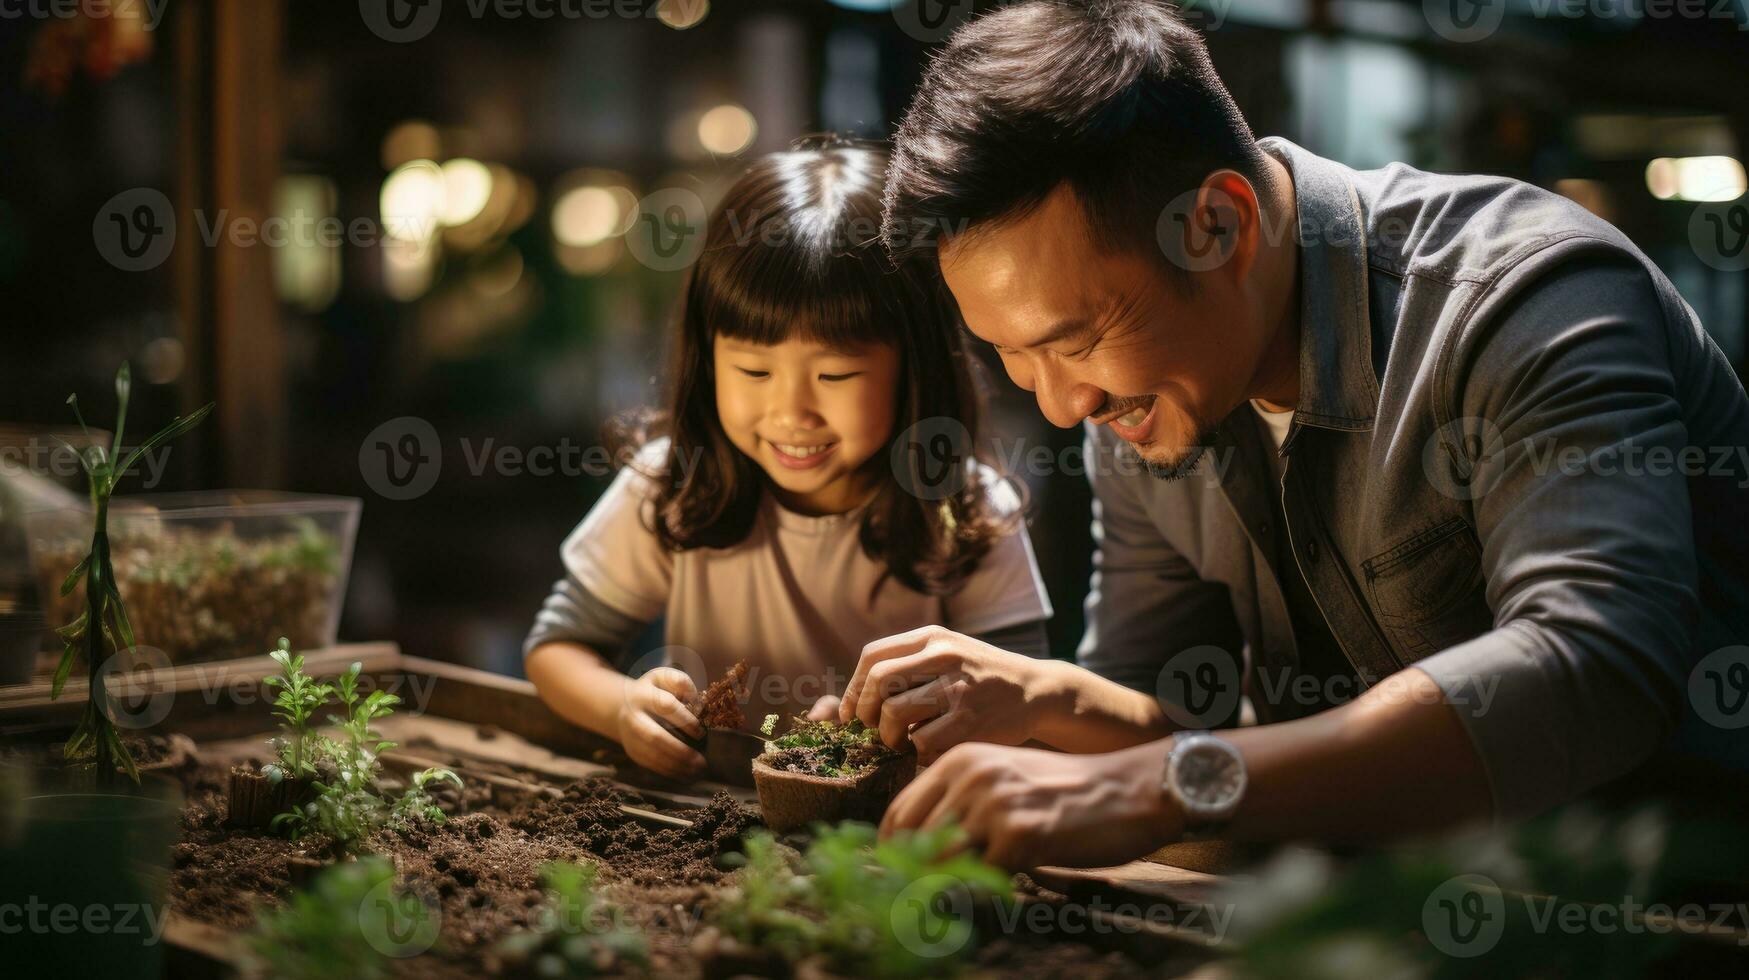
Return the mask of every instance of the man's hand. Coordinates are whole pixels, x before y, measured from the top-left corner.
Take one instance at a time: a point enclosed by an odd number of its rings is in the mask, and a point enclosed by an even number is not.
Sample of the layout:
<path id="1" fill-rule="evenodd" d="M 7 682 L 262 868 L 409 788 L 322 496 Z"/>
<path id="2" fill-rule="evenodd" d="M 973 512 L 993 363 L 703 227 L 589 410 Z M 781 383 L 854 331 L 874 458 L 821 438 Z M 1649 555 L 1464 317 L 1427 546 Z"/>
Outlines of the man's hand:
<path id="1" fill-rule="evenodd" d="M 806 715 L 806 719 L 810 721 L 821 721 L 834 720 L 838 718 L 841 699 L 835 695 L 825 695 L 813 703 Z"/>
<path id="2" fill-rule="evenodd" d="M 705 761 L 701 754 L 676 737 L 671 727 L 695 738 L 703 737 L 703 728 L 684 703 L 696 694 L 696 687 L 686 672 L 670 667 L 658 667 L 625 684 L 624 697 L 616 722 L 616 738 L 634 762 L 655 773 L 680 778 L 694 777 L 705 767 Z"/>
<path id="3" fill-rule="evenodd" d="M 1106 867 L 1139 858 L 1180 837 L 1183 819 L 1161 788 L 1168 746 L 1163 741 L 1109 753 L 1084 755 L 982 744 L 956 746 L 923 772 L 891 804 L 880 828 L 883 837 L 904 829 L 933 827 L 955 821 L 966 833 L 966 846 L 982 849 L 986 861 L 1015 871 L 1041 866 Z"/>
<path id="4" fill-rule="evenodd" d="M 1053 692 L 1047 662 L 1009 652 L 938 626 L 929 626 L 866 644 L 838 709 L 842 723 L 857 718 L 878 731 L 885 744 L 898 749 L 908 736 L 925 763 L 960 742 L 974 741 L 1018 744 L 1033 737 L 1035 717 Z"/>

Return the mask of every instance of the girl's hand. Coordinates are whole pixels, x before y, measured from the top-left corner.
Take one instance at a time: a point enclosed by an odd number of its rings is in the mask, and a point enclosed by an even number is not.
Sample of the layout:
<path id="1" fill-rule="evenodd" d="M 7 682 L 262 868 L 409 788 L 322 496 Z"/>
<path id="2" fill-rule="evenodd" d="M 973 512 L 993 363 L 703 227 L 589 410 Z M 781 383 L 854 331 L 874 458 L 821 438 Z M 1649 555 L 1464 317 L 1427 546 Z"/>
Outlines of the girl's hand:
<path id="1" fill-rule="evenodd" d="M 696 687 L 686 673 L 672 667 L 658 667 L 625 684 L 623 702 L 616 721 L 617 739 L 633 761 L 652 772 L 678 778 L 694 777 L 706 766 L 703 756 L 675 735 L 675 729 L 695 738 L 702 738 L 704 734 L 701 724 L 685 706 L 685 701 L 696 694 Z"/>

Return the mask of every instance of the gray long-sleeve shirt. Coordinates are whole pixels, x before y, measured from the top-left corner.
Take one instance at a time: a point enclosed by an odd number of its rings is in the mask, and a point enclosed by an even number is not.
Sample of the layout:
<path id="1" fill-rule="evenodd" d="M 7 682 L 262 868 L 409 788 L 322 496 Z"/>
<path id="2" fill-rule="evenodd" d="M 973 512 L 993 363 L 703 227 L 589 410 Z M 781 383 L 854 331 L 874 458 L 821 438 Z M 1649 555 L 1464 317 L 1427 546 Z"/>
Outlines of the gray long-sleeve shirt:
<path id="1" fill-rule="evenodd" d="M 1238 715 L 1241 689 L 1264 722 L 1357 694 L 1302 686 L 1290 613 L 1278 574 L 1299 574 L 1363 686 L 1411 664 L 1433 676 L 1457 711 L 1483 760 L 1500 816 L 1527 815 L 1669 754 L 1749 772 L 1749 700 L 1728 686 L 1749 651 L 1749 400 L 1734 372 L 1663 274 L 1615 229 L 1564 199 L 1512 180 L 1432 175 L 1401 166 L 1359 173 L 1275 138 L 1262 145 L 1292 171 L 1299 215 L 1302 288 L 1300 394 L 1277 485 L 1265 463 L 1273 448 L 1249 406 L 1228 417 L 1194 475 L 1160 482 L 1126 461 L 1109 432 L 1088 429 L 1098 551 L 1081 660 L 1088 668 L 1161 696 L 1181 724 L 1227 724 Z"/>

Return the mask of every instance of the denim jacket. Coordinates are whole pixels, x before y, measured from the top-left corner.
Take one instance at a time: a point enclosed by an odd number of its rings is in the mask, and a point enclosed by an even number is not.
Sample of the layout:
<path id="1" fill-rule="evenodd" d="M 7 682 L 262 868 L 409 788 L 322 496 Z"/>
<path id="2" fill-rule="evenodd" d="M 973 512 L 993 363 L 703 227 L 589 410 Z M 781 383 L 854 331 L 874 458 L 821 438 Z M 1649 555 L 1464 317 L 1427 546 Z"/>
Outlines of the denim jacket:
<path id="1" fill-rule="evenodd" d="M 1206 713 L 1183 723 L 1235 717 L 1240 687 L 1261 722 L 1287 716 L 1296 659 L 1295 638 L 1271 557 L 1281 535 L 1362 686 L 1412 664 L 1436 679 L 1479 750 L 1500 817 L 1523 816 L 1581 793 L 1668 752 L 1749 767 L 1749 650 L 1749 588 L 1749 400 L 1732 368 L 1665 276 L 1616 229 L 1565 199 L 1510 179 L 1428 174 L 1399 164 L 1361 173 L 1272 137 L 1261 145 L 1293 173 L 1301 251 L 1300 391 L 1277 488 L 1265 455 L 1275 447 L 1249 405 L 1230 414 L 1191 475 L 1167 482 L 1127 464 L 1105 427 L 1087 427 L 1097 556 L 1080 661 L 1094 671 Z"/>

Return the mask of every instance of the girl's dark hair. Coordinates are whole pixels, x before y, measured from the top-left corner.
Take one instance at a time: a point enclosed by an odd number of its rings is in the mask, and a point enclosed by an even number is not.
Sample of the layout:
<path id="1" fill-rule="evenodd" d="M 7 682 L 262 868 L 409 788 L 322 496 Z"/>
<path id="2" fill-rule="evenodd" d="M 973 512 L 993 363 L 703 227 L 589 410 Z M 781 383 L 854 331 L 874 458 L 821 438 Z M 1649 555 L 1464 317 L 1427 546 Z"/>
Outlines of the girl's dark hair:
<path id="1" fill-rule="evenodd" d="M 892 438 L 865 466 L 881 475 L 860 529 L 862 550 L 901 582 L 920 593 L 943 595 L 958 588 L 1008 524 L 987 505 L 988 486 L 972 477 L 971 456 L 978 429 L 979 403 L 955 305 L 931 263 L 890 259 L 879 239 L 885 152 L 871 147 L 818 136 L 787 152 L 763 156 L 732 186 L 707 221 L 702 251 L 687 276 L 669 373 L 670 392 L 667 411 L 641 419 L 635 439 L 669 436 L 666 459 L 650 474 L 658 483 L 653 531 L 669 550 L 733 546 L 748 537 L 767 489 L 762 470 L 731 443 L 717 416 L 713 355 L 715 335 L 767 346 L 798 336 L 840 349 L 883 343 L 897 349 L 901 363 Z M 923 420 L 935 420 L 923 429 L 962 426 L 970 438 L 960 444 L 964 479 L 946 498 L 906 491 L 919 486 L 915 453 L 898 454 L 905 473 L 894 472 L 893 443 Z"/>

